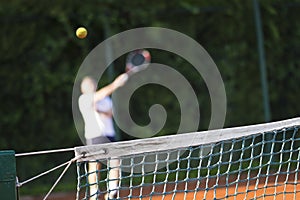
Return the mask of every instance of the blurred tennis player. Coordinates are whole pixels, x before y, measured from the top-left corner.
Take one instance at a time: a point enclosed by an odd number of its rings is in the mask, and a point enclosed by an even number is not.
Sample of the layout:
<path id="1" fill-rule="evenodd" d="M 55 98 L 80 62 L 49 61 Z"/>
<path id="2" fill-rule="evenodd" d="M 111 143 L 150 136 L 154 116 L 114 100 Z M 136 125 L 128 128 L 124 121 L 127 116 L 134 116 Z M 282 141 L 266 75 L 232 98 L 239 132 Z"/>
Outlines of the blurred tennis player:
<path id="1" fill-rule="evenodd" d="M 113 126 L 112 111 L 112 102 L 109 96 L 118 88 L 124 85 L 128 78 L 128 74 L 121 74 L 110 84 L 98 90 L 97 90 L 97 85 L 95 80 L 90 77 L 86 77 L 82 79 L 81 86 L 81 90 L 82 94 L 79 98 L 79 108 L 83 117 L 85 125 L 85 134 L 86 144 L 89 145 L 106 143 L 115 141 L 115 131 Z M 91 200 L 98 199 L 98 186 L 99 174 L 95 172 L 101 168 L 101 163 L 90 161 L 88 169 L 89 173 L 88 178 L 89 186 L 89 199 Z M 111 169 L 109 173 L 109 179 L 115 181 L 109 181 L 109 186 L 108 191 L 111 191 L 105 195 L 105 199 L 112 199 L 116 195 L 117 191 L 119 172 L 119 159 L 113 159 L 108 163 Z"/>

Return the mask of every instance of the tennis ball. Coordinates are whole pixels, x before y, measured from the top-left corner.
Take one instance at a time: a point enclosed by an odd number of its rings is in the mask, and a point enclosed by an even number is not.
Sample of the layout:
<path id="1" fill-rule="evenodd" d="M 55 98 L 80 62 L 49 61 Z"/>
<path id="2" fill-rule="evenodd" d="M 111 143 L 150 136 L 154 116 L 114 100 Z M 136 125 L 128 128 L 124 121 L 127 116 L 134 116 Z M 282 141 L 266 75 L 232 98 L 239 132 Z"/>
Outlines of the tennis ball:
<path id="1" fill-rule="evenodd" d="M 87 36 L 87 32 L 86 28 L 82 27 L 81 27 L 77 29 L 76 32 L 76 36 L 81 39 L 85 38 Z"/>

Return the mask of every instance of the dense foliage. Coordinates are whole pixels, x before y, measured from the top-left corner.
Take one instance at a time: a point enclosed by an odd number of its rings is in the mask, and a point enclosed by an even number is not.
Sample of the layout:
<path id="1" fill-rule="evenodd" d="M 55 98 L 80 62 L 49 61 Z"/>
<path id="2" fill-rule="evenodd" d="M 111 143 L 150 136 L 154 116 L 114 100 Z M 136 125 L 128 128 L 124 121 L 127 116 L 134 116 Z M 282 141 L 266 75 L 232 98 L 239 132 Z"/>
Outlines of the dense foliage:
<path id="1" fill-rule="evenodd" d="M 138 27 L 151 26 L 170 28 L 188 35 L 200 43 L 209 53 L 216 63 L 222 75 L 226 89 L 228 101 L 226 127 L 264 122 L 264 116 L 256 34 L 252 1 L 240 1 L 236 0 L 222 1 L 218 0 L 212 1 L 207 0 L 199 1 L 188 0 L 182 1 L 128 1 L 124 2 L 109 0 L 74 1 L 69 0 L 59 1 L 14 1 L 1 1 L 0 7 L 1 35 L 0 81 L 1 85 L 1 117 L 0 124 L 1 130 L 0 149 L 13 149 L 20 152 L 69 147 L 81 144 L 73 123 L 71 104 L 71 97 L 74 80 L 78 69 L 85 57 L 95 46 L 108 37 L 119 32 Z M 299 89 L 300 25 L 297 20 L 300 16 L 300 1 L 268 1 L 260 1 L 264 35 L 271 111 L 272 120 L 278 120 L 297 116 L 300 109 L 298 89 Z M 169 115 L 175 118 L 170 118 L 161 134 L 176 132 L 179 120 L 179 109 L 174 96 L 164 88 L 156 85 L 151 85 L 137 91 L 133 100 L 135 105 L 132 109 L 133 116 L 140 124 L 147 123 L 148 107 L 155 103 L 160 103 L 166 106 Z M 154 62 L 172 66 L 185 75 L 196 91 L 199 99 L 202 119 L 199 129 L 206 129 L 210 115 L 210 103 L 205 84 L 185 60 L 167 52 L 152 50 Z M 19 173 L 22 179 L 65 160 L 58 155 L 50 159 L 44 157 L 37 161 L 19 160 Z M 88 28 L 89 34 L 86 39 L 80 40 L 75 37 L 75 29 L 82 25 Z M 124 57 L 116 61 L 115 66 L 124 66 Z M 114 67 L 114 77 L 122 71 L 123 67 Z M 108 84 L 108 76 L 100 85 Z M 157 102 L 157 93 L 164 93 Z M 129 139 L 124 134 L 122 139 Z M 44 162 L 52 163 L 45 166 Z"/>

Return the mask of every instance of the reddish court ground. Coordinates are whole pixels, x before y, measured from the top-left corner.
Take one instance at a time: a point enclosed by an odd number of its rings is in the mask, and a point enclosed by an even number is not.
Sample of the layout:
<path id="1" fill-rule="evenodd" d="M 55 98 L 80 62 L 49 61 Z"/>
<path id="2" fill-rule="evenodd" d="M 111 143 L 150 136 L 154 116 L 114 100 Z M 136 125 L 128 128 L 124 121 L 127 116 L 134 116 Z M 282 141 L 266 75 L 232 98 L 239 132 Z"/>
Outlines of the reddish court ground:
<path id="1" fill-rule="evenodd" d="M 143 188 L 142 195 L 149 195 L 153 190 L 155 193 L 172 192 L 164 196 L 155 196 L 143 198 L 131 198 L 134 200 L 174 200 L 191 200 L 214 199 L 214 197 L 217 199 L 226 199 L 230 200 L 237 199 L 267 199 L 265 200 L 274 199 L 278 200 L 285 199 L 289 200 L 296 199 L 300 199 L 300 175 L 297 173 L 292 173 L 288 175 L 273 176 L 269 176 L 267 179 L 264 177 L 257 179 L 251 175 L 252 180 L 250 182 L 246 181 L 247 175 L 248 174 L 240 175 L 240 180 L 245 180 L 245 182 L 243 182 L 235 185 L 234 181 L 238 177 L 232 177 L 226 181 L 226 178 L 210 179 L 206 186 L 206 180 L 202 180 L 198 186 L 196 182 L 182 183 L 178 184 L 176 189 L 174 184 L 167 184 L 165 189 L 163 185 L 153 188 L 153 186 L 147 188 Z M 191 190 L 195 190 L 196 187 L 200 190 L 197 192 L 181 192 L 174 195 L 172 193 L 173 189 L 183 191 L 186 189 Z M 139 196 L 141 193 L 141 189 L 137 189 L 131 192 L 135 196 Z M 126 197 L 129 193 L 125 191 L 121 191 L 119 196 L 127 198 Z M 212 189 L 216 183 L 222 186 L 215 189 Z M 210 188 L 207 192 L 203 189 L 207 187 Z M 225 188 L 226 182 L 231 186 Z"/>
<path id="2" fill-rule="evenodd" d="M 258 199 L 275 200 L 273 199 L 280 200 L 286 199 L 290 200 L 295 199 L 300 199 L 300 194 L 298 193 L 294 193 L 294 185 L 288 185 L 285 189 L 286 192 L 292 192 L 289 194 L 283 194 L 284 188 L 284 186 L 274 188 L 269 188 L 265 190 L 261 189 L 255 192 L 253 191 L 254 192 L 245 193 L 246 189 L 246 187 L 245 186 L 239 187 L 238 192 L 241 192 L 241 194 L 234 196 L 233 196 L 226 198 L 226 193 L 230 196 L 231 195 L 235 194 L 235 187 L 231 187 L 226 191 L 226 189 L 218 189 L 215 191 L 211 190 L 206 193 L 201 191 L 202 192 L 197 192 L 196 194 L 192 193 L 177 193 L 174 197 L 174 199 L 173 199 L 173 195 L 167 195 L 163 198 L 162 196 L 154 196 L 151 198 L 141 198 L 144 200 L 188 200 L 214 199 L 214 193 L 216 193 L 216 198 L 219 199 L 226 199 L 231 200 L 238 199 L 236 200 L 243 199 Z M 300 190 L 300 186 L 298 185 L 296 190 Z M 274 197 L 273 193 L 277 193 L 276 197 Z M 134 200 L 141 200 L 138 198 L 134 198 L 136 199 L 131 199 Z M 268 195 L 272 195 L 273 196 L 268 196 Z"/>
<path id="3" fill-rule="evenodd" d="M 136 196 L 143 195 L 148 196 L 143 198 L 130 198 L 130 200 L 172 200 L 174 195 L 174 200 L 197 200 L 208 199 L 206 200 L 214 199 L 214 195 L 216 195 L 216 199 L 226 199 L 231 200 L 236 199 L 238 200 L 243 199 L 254 199 L 279 200 L 288 199 L 286 200 L 300 199 L 300 184 L 299 175 L 297 175 L 297 179 L 295 181 L 295 174 L 291 174 L 287 177 L 282 175 L 276 179 L 276 176 L 270 176 L 267 181 L 267 185 L 265 186 L 266 178 L 262 178 L 245 183 L 234 184 L 227 188 L 223 187 L 208 190 L 207 193 L 200 188 L 205 188 L 206 181 L 202 181 L 202 183 L 197 187 L 201 190 L 196 193 L 192 192 L 186 193 L 182 192 L 174 194 L 168 194 L 164 196 L 155 195 L 151 197 L 149 197 L 150 192 L 160 193 L 164 191 L 167 192 L 171 192 L 175 189 L 182 191 L 186 188 L 189 190 L 194 190 L 197 186 L 196 182 L 190 182 L 187 184 L 184 183 L 178 184 L 176 188 L 175 188 L 175 184 L 160 185 L 153 187 L 154 186 L 149 186 L 141 188 L 137 188 L 132 191 L 132 195 Z M 49 200 L 75 200 L 75 193 L 66 194 L 60 193 L 61 194 L 56 194 L 49 197 Z M 217 180 L 219 185 L 224 185 L 225 179 L 220 178 L 208 181 L 208 187 L 213 187 Z M 130 192 L 130 191 L 125 189 L 120 191 L 119 196 L 120 194 L 121 199 L 126 199 Z M 19 200 L 40 200 L 44 197 L 28 197 L 26 198 L 22 198 Z M 258 190 L 254 191 L 255 185 L 257 185 Z M 226 182 L 230 183 L 231 179 Z M 232 195 L 237 194 L 236 197 Z M 226 194 L 229 196 L 226 198 Z M 283 184 L 286 182 L 288 184 Z"/>

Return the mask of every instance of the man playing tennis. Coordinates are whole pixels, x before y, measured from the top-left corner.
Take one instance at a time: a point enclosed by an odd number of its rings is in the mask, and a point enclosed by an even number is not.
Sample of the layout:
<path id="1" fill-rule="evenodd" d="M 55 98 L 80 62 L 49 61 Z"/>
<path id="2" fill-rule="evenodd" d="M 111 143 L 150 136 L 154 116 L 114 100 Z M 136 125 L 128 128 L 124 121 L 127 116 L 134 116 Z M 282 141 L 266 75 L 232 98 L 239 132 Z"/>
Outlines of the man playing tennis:
<path id="1" fill-rule="evenodd" d="M 79 108 L 84 120 L 85 124 L 85 134 L 86 144 L 89 145 L 106 143 L 115 141 L 115 131 L 113 126 L 112 113 L 112 102 L 109 96 L 117 89 L 125 84 L 128 78 L 128 74 L 121 74 L 110 84 L 96 91 L 97 86 L 96 81 L 90 77 L 83 78 L 81 85 L 81 90 L 82 94 L 79 98 Z M 88 181 L 90 186 L 89 191 L 89 195 L 91 200 L 98 199 L 98 173 L 94 173 L 101 168 L 101 164 L 97 162 L 90 162 L 88 171 L 89 171 Z M 111 198 L 112 200 L 117 192 L 118 179 L 119 175 L 119 160 L 115 159 L 112 159 L 108 162 L 111 169 L 109 175 L 108 174 L 110 180 L 116 180 L 114 181 L 109 181 L 109 193 L 105 195 L 105 199 Z"/>

